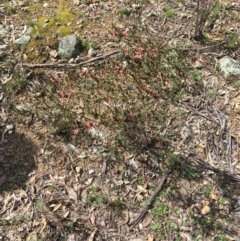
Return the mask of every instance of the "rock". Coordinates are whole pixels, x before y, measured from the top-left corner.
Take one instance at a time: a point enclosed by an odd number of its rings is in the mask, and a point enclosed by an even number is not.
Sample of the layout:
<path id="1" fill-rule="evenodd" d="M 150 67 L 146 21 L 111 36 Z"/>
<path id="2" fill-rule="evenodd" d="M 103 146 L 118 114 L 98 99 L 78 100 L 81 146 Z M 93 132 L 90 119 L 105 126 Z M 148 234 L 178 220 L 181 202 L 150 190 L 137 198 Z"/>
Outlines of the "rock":
<path id="1" fill-rule="evenodd" d="M 224 73 L 224 77 L 227 78 L 234 75 L 240 75 L 240 63 L 237 61 L 228 56 L 225 56 L 219 60 L 219 66 L 220 70 Z"/>
<path id="2" fill-rule="evenodd" d="M 16 39 L 14 43 L 17 44 L 21 45 L 25 45 L 30 41 L 31 37 L 28 35 L 22 35 L 22 36 Z"/>
<path id="3" fill-rule="evenodd" d="M 60 40 L 59 43 L 58 54 L 61 58 L 70 59 L 75 57 L 80 53 L 81 49 L 81 43 L 79 39 L 78 39 L 76 35 L 69 35 Z"/>
<path id="4" fill-rule="evenodd" d="M 4 37 L 5 36 L 7 35 L 8 31 L 7 29 L 1 28 L 0 29 L 0 36 Z"/>
<path id="5" fill-rule="evenodd" d="M 89 57 L 93 57 L 96 56 L 96 52 L 95 51 L 91 46 L 88 51 L 88 55 Z"/>
<path id="6" fill-rule="evenodd" d="M 51 57 L 56 58 L 58 56 L 58 52 L 56 50 L 52 50 L 49 52 Z"/>

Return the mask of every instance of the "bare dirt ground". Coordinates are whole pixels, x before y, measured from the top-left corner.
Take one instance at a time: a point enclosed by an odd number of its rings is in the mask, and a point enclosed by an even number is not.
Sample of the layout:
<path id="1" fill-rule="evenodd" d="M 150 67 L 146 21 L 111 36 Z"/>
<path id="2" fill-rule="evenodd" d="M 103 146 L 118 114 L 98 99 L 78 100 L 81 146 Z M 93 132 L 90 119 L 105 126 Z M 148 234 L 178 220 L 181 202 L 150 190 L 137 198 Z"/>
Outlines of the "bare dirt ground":
<path id="1" fill-rule="evenodd" d="M 0 191 L 0 240 L 104 240 L 108 241 L 119 240 L 144 241 L 163 240 L 240 240 L 239 205 L 239 167 L 239 79 L 226 80 L 218 68 L 218 60 L 226 55 L 240 61 L 239 17 L 240 5 L 233 1 L 202 1 L 199 7 L 196 1 L 136 1 L 97 1 L 1 1 L 0 6 L 0 27 L 8 31 L 0 36 L 1 120 Z M 71 64 L 92 60 L 87 51 L 92 45 L 98 57 L 117 52 L 107 60 L 95 60 L 89 65 L 72 68 L 60 68 L 58 64 L 70 64 L 65 60 L 61 60 L 56 54 L 58 39 L 70 33 L 79 36 L 86 48 Z M 29 44 L 21 46 L 13 43 L 20 35 L 29 33 L 31 37 Z M 43 68 L 33 68 L 33 64 L 45 64 Z M 51 27 L 44 28 L 44 23 Z"/>

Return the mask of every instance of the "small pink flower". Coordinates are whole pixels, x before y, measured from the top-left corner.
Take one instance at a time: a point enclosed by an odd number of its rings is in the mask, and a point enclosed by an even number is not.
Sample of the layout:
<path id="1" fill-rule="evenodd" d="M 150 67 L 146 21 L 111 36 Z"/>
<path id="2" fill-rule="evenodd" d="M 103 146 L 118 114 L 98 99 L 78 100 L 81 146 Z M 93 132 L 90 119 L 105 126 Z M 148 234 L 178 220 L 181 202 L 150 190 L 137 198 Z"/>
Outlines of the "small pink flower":
<path id="1" fill-rule="evenodd" d="M 57 92 L 61 98 L 64 98 L 65 94 L 65 91 L 63 90 L 59 90 L 61 91 L 57 91 Z"/>
<path id="2" fill-rule="evenodd" d="M 135 59 L 142 60 L 144 51 L 144 49 L 140 47 L 133 46 L 134 56 Z"/>
<path id="3" fill-rule="evenodd" d="M 126 29 L 122 32 L 124 38 L 127 39 L 129 38 L 129 31 L 130 30 Z"/>
<path id="4" fill-rule="evenodd" d="M 166 81 L 164 83 L 167 88 L 170 88 L 171 85 L 170 82 Z"/>
<path id="5" fill-rule="evenodd" d="M 78 135 L 79 134 L 79 130 L 77 129 L 73 129 L 72 131 L 72 135 Z"/>
<path id="6" fill-rule="evenodd" d="M 91 125 L 90 121 L 87 121 L 85 124 L 85 128 L 88 130 L 90 130 L 92 126 Z"/>
<path id="7" fill-rule="evenodd" d="M 120 68 L 115 68 L 115 72 L 119 74 L 120 77 L 123 77 L 124 75 L 124 69 Z"/>
<path id="8" fill-rule="evenodd" d="M 98 128 L 97 127 L 99 123 L 99 120 L 97 119 L 95 119 L 92 124 L 93 129 L 94 128 Z"/>
<path id="9" fill-rule="evenodd" d="M 162 79 L 162 76 L 160 72 L 157 73 L 157 78 Z"/>
<path id="10" fill-rule="evenodd" d="M 99 120 L 96 119 L 92 122 L 88 121 L 85 123 L 85 127 L 87 131 L 89 131 L 93 128 L 94 129 L 96 129 L 99 123 Z"/>

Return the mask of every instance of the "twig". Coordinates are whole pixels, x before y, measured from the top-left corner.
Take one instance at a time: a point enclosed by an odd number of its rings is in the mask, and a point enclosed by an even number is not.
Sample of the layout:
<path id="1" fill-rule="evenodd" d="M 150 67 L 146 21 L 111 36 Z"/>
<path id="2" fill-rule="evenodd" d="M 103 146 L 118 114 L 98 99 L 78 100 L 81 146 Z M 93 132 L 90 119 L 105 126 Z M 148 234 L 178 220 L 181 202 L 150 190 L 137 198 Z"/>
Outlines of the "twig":
<path id="1" fill-rule="evenodd" d="M 197 164 L 202 167 L 203 167 L 208 170 L 210 170 L 216 173 L 218 173 L 224 176 L 224 177 L 228 177 L 228 178 L 237 182 L 240 182 L 240 176 L 238 175 L 232 174 L 226 171 L 223 171 L 219 169 L 214 167 L 208 163 L 206 162 L 200 157 L 195 153 L 193 152 L 189 152 L 196 156 L 196 158 L 190 162 Z"/>
<path id="2" fill-rule="evenodd" d="M 130 228 L 133 228 L 135 226 L 143 219 L 147 212 L 153 204 L 158 194 L 162 188 L 163 185 L 167 177 L 167 175 L 163 175 L 161 180 L 157 188 L 151 196 L 149 200 L 149 204 L 144 206 L 139 212 L 136 216 L 129 224 Z"/>
<path id="3" fill-rule="evenodd" d="M 107 53 L 107 54 L 101 56 L 95 57 L 85 61 L 79 63 L 73 64 L 59 64 L 55 63 L 37 64 L 33 64 L 23 63 L 17 65 L 21 67 L 36 68 L 75 68 L 75 67 L 87 65 L 94 62 L 105 60 L 108 58 L 110 58 L 114 55 L 116 55 L 120 53 L 120 51 L 119 50 L 115 50 L 115 51 Z"/>
<path id="4" fill-rule="evenodd" d="M 229 137 L 227 151 L 227 159 L 229 166 L 229 168 L 231 172 L 232 175 L 234 171 L 234 169 L 233 171 L 232 160 L 232 140 L 231 131 L 229 131 Z"/>

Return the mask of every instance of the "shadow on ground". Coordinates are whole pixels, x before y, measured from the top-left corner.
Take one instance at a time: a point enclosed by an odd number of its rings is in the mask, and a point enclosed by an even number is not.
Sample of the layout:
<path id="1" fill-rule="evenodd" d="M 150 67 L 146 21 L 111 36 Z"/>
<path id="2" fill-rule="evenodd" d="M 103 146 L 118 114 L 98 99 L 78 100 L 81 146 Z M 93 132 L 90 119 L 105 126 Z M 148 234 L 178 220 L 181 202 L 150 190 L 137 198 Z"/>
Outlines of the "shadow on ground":
<path id="1" fill-rule="evenodd" d="M 32 141 L 28 139 L 25 135 L 21 133 L 16 132 L 11 134 L 5 134 L 3 142 L 1 146 L 0 165 L 0 192 L 4 191 L 8 191 L 20 188 L 24 186 L 26 181 L 30 178 L 30 174 L 35 168 L 35 164 L 34 155 L 36 155 L 37 148 Z"/>

